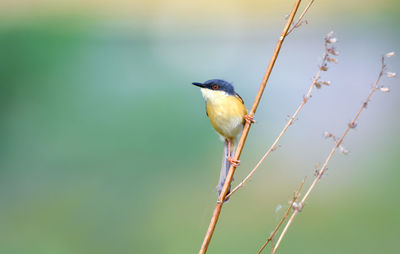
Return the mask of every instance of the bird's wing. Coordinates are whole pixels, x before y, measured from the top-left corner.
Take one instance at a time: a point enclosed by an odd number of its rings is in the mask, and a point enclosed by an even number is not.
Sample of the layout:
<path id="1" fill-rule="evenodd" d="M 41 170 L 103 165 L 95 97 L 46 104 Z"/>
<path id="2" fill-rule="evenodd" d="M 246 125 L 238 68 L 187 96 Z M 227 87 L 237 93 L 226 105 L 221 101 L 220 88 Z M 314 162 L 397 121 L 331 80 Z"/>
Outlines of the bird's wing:
<path id="1" fill-rule="evenodd" d="M 247 110 L 245 106 L 244 102 L 240 95 L 237 93 L 235 93 L 236 98 L 237 98 L 241 101 L 244 106 L 244 114 L 247 115 Z M 245 119 L 243 119 L 243 126 L 245 123 Z"/>
<path id="2" fill-rule="evenodd" d="M 244 102 L 240 95 L 237 93 L 235 93 L 235 96 L 239 99 L 241 99 L 239 100 L 243 103 L 241 104 L 244 104 Z"/>

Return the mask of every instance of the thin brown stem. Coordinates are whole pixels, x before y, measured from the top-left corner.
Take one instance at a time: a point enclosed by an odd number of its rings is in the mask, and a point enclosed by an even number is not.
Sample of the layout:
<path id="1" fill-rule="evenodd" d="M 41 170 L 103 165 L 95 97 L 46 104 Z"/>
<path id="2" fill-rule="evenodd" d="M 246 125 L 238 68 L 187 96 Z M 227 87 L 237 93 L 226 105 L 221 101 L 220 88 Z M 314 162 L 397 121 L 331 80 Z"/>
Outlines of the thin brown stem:
<path id="1" fill-rule="evenodd" d="M 364 102 L 363 102 L 361 107 L 351 122 L 349 123 L 347 128 L 344 133 L 341 137 L 335 144 L 315 178 L 304 196 L 298 205 L 299 209 L 295 209 L 293 213 L 288 221 L 277 242 L 272 252 L 274 254 L 277 250 L 280 244 L 288 229 L 292 223 L 296 215 L 300 212 L 303 207 L 305 202 L 316 185 L 326 170 L 329 162 L 351 129 L 355 128 L 357 120 L 366 107 L 372 96 L 379 88 L 379 83 L 384 73 L 386 65 L 385 66 L 384 57 L 382 57 L 381 62 L 381 69 L 377 79 L 375 83 Z"/>
<path id="2" fill-rule="evenodd" d="M 325 68 L 329 57 L 328 46 L 330 37 L 326 37 L 325 40 L 324 50 L 325 48 L 324 56 L 321 63 L 320 67 L 313 80 L 310 86 L 306 95 L 304 96 L 302 101 L 287 123 L 273 143 L 256 165 L 244 179 L 226 196 L 226 199 L 232 195 L 240 188 L 244 186 L 244 185 L 253 175 L 266 158 L 275 150 L 278 144 L 282 137 L 290 126 L 292 125 L 298 114 L 307 102 L 310 97 L 314 87 L 315 87 L 319 80 L 324 66 Z"/>
<path id="3" fill-rule="evenodd" d="M 314 2 L 316 0 L 311 0 L 301 14 L 297 22 L 294 24 L 292 26 L 288 32 L 287 35 L 288 35 L 296 28 L 297 28 L 302 24 L 303 18 L 308 11 L 311 6 Z"/>
<path id="4" fill-rule="evenodd" d="M 299 212 L 296 208 L 292 214 L 284 228 L 275 246 L 272 251 L 272 254 L 275 254 L 281 242 L 283 237 L 286 233 L 289 227 L 292 223 L 294 218 L 297 214 Z"/>
<path id="5" fill-rule="evenodd" d="M 262 246 L 257 253 L 258 254 L 260 254 L 263 250 L 268 244 L 270 242 L 273 240 L 276 234 L 280 227 L 283 223 L 289 214 L 294 204 L 298 198 L 299 197 L 302 186 L 304 185 L 305 180 L 304 178 L 297 190 L 289 206 L 284 215 L 274 230 L 270 235 L 267 240 Z"/>
<path id="6" fill-rule="evenodd" d="M 275 63 L 279 53 L 284 40 L 291 25 L 300 4 L 302 0 L 296 0 L 294 6 L 283 30 L 280 36 L 270 61 L 263 79 L 260 85 L 259 90 L 257 94 L 249 114 L 249 116 L 254 116 L 261 99 L 262 95 Z M 199 253 L 202 254 L 206 253 L 217 223 L 219 218 L 223 203 L 227 194 L 229 187 L 232 181 L 235 170 L 235 166 L 231 165 L 226 179 L 224 185 L 222 189 L 215 208 L 208 228 L 201 247 Z M 246 121 L 234 155 L 234 160 L 239 160 L 241 154 L 250 128 L 250 122 Z"/>

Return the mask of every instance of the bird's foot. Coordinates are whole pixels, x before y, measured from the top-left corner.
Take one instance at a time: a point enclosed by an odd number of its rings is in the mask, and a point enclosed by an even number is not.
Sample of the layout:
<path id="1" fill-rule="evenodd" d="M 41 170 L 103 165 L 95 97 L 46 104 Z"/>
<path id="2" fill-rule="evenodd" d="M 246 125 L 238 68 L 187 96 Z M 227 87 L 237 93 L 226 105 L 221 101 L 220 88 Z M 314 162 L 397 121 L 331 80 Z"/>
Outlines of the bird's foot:
<path id="1" fill-rule="evenodd" d="M 236 160 L 234 159 L 230 156 L 229 155 L 228 160 L 232 166 L 237 167 L 240 165 L 240 160 Z"/>
<path id="2" fill-rule="evenodd" d="M 246 115 L 244 117 L 245 121 L 249 124 L 255 123 L 257 121 L 254 120 L 254 116 Z"/>

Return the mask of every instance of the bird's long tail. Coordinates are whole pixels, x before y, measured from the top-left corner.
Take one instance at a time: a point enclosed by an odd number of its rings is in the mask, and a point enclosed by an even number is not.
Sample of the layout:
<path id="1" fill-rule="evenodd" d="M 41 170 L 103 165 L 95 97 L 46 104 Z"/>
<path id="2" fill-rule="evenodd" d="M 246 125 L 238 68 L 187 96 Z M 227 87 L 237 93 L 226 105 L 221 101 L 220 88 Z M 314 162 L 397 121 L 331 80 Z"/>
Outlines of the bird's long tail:
<path id="1" fill-rule="evenodd" d="M 233 154 L 233 142 L 229 142 L 228 139 L 225 139 L 224 144 L 224 152 L 222 160 L 222 164 L 221 168 L 219 181 L 217 187 L 218 196 L 220 196 L 221 192 L 225 182 L 230 166 L 230 163 L 228 159 L 229 155 L 231 158 Z M 227 193 L 228 195 L 230 191 L 230 185 Z M 228 200 L 227 198 L 226 202 Z"/>

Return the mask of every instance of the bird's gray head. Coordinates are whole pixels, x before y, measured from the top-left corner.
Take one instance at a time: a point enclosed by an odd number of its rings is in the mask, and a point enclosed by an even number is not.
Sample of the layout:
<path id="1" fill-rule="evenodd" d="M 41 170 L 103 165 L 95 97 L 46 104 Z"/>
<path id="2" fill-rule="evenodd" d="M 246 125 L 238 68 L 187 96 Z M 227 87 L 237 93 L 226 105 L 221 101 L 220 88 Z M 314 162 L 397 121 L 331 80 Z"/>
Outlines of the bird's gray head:
<path id="1" fill-rule="evenodd" d="M 213 80 L 209 80 L 203 83 L 193 82 L 192 84 L 202 88 L 208 89 L 216 91 L 223 91 L 230 95 L 234 95 L 236 94 L 234 90 L 234 88 L 232 84 L 226 81 L 219 79 L 211 79 Z"/>

